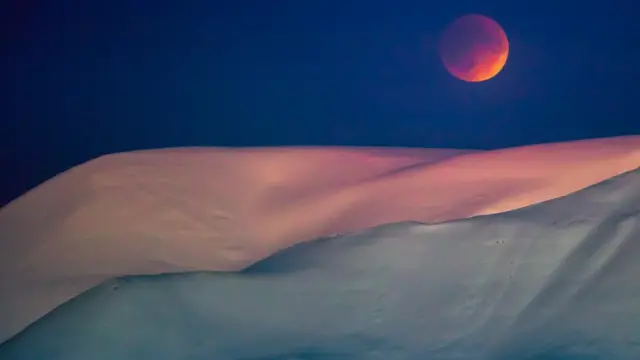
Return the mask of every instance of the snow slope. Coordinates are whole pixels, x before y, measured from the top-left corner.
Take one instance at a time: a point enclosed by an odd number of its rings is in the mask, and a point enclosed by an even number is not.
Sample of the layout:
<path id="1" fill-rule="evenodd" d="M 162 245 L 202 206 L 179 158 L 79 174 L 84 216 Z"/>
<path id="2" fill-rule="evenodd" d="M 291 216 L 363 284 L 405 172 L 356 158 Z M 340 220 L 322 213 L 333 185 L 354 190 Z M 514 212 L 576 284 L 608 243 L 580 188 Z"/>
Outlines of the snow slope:
<path id="1" fill-rule="evenodd" d="M 209 148 L 142 151 L 104 156 L 72 169 L 46 182 L 0 210 L 0 343 L 59 305 L 91 287 L 118 276 L 204 270 L 239 270 L 281 249 L 302 241 L 338 233 L 356 232 L 379 224 L 403 221 L 438 222 L 506 211 L 562 196 L 637 167 L 640 163 L 640 136 L 630 136 L 478 152 L 420 149 L 312 148 L 226 149 Z"/>
<path id="2" fill-rule="evenodd" d="M 68 302 L 0 346 L 0 359 L 62 360 L 213 359 L 219 360 L 270 359 L 506 360 L 525 359 L 640 360 L 640 170 L 635 170 L 569 195 L 518 210 L 436 224 L 399 223 L 377 227 L 354 234 L 301 243 L 272 255 L 239 273 L 208 272 L 129 277 L 112 280 Z"/>

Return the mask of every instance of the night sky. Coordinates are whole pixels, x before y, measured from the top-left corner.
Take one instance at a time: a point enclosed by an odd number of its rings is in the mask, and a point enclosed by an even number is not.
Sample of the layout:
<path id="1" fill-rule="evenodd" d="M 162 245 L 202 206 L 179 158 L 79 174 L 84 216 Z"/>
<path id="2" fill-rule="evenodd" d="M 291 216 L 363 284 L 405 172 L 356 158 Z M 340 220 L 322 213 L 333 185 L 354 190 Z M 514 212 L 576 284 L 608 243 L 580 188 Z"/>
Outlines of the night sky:
<path id="1" fill-rule="evenodd" d="M 33 1 L 4 0 L 2 7 L 2 85 L 6 87 L 0 116 L 1 205 L 57 173 L 102 154 L 138 149 L 183 146 L 347 145 L 362 146 L 490 148 L 640 133 L 639 87 L 640 75 L 640 4 L 630 1 L 517 1 L 509 0 L 439 1 L 215 0 L 77 0 Z M 445 27 L 457 17 L 470 13 L 486 14 L 502 25 L 510 41 L 510 56 L 500 75 L 483 83 L 466 83 L 449 75 L 437 55 L 437 39 Z"/>

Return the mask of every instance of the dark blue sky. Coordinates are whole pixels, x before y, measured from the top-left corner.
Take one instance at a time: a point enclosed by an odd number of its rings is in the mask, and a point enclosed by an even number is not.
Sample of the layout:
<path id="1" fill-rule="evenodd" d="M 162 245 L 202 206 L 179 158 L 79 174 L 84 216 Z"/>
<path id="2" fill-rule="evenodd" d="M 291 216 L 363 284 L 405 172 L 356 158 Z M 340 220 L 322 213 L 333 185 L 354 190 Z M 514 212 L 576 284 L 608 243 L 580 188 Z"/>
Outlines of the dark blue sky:
<path id="1" fill-rule="evenodd" d="M 0 204 L 58 172 L 102 154 L 135 149 L 173 146 L 316 145 L 341 145 L 493 148 L 533 143 L 640 133 L 639 115 L 640 43 L 639 5 L 629 1 L 543 1 L 519 2 L 511 0 L 437 1 L 370 0 L 366 1 L 288 0 L 169 1 L 165 0 L 76 0 L 26 1 L 10 0 L 3 16 L 2 30 L 6 45 L 2 49 L 3 86 L 7 86 L 0 131 L 3 148 L 1 171 L 5 179 Z M 436 51 L 437 38 L 447 24 L 467 12 L 491 16 L 503 26 L 510 41 L 510 56 L 503 72 L 489 82 L 470 84 L 452 78 L 440 63 Z"/>

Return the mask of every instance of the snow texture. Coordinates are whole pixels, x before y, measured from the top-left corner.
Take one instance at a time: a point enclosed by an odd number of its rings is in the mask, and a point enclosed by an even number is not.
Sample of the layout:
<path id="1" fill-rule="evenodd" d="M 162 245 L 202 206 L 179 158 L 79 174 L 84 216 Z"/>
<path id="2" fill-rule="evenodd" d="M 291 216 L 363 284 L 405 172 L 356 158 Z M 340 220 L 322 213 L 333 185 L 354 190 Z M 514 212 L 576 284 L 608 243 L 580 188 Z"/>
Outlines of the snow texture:
<path id="1" fill-rule="evenodd" d="M 572 194 L 511 211 L 431 224 L 407 222 L 379 226 L 350 235 L 329 237 L 294 245 L 252 265 L 240 273 L 206 272 L 123 277 L 105 282 L 55 309 L 0 346 L 0 360 L 214 359 L 219 360 L 367 359 L 406 360 L 450 359 L 497 360 L 527 359 L 640 360 L 640 170 L 631 171 Z"/>
<path id="2" fill-rule="evenodd" d="M 0 344 L 68 300 L 106 281 L 123 276 L 202 271 L 237 271 L 297 243 L 337 234 L 356 233 L 381 224 L 412 221 L 430 224 L 509 211 L 563 196 L 636 168 L 640 165 L 640 136 L 621 137 L 536 145 L 488 151 L 428 149 L 317 147 L 249 148 L 181 148 L 138 151 L 103 156 L 73 168 L 47 181 L 0 209 Z"/>

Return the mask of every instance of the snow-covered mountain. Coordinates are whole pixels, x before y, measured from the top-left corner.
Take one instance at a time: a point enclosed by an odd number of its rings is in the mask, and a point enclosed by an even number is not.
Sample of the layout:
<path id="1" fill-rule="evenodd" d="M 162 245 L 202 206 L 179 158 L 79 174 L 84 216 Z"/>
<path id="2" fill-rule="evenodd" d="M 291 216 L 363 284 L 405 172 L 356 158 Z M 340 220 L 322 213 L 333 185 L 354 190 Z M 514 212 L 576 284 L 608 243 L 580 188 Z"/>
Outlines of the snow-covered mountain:
<path id="1" fill-rule="evenodd" d="M 350 235 L 327 238 L 302 243 L 277 253 L 237 273 L 207 272 L 126 277 L 108 281 L 55 310 L 0 347 L 1 359 L 208 359 L 229 360 L 252 359 L 390 359 L 418 360 L 431 359 L 639 359 L 640 351 L 640 170 L 636 170 L 564 197 L 517 210 L 436 224 L 400 223 L 381 226 Z"/>
<path id="2" fill-rule="evenodd" d="M 511 351 L 548 351 L 581 352 L 626 357 L 634 348 L 633 301 L 640 302 L 633 286 L 636 228 L 636 211 L 639 195 L 640 137 L 631 136 L 488 151 L 344 148 L 170 149 L 108 155 L 67 171 L 36 188 L 0 210 L 0 344 L 0 358 L 73 358 L 77 356 L 124 358 L 142 354 L 175 359 L 190 351 L 223 359 L 303 358 L 317 350 L 319 358 L 359 358 L 418 359 L 475 352 L 492 359 L 509 358 Z M 599 333 L 607 327 L 608 337 Z"/>

